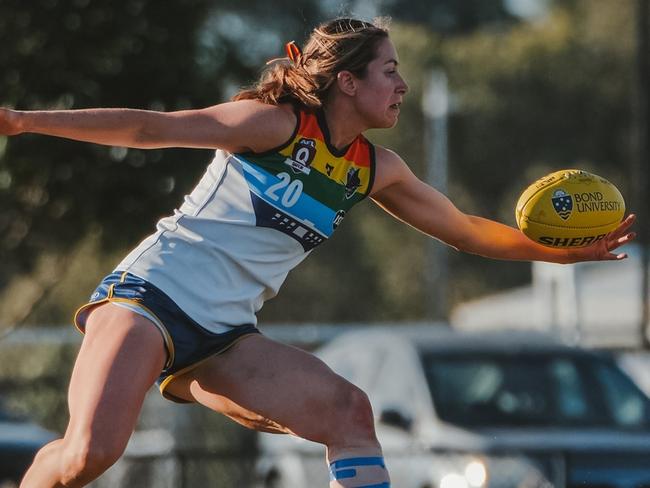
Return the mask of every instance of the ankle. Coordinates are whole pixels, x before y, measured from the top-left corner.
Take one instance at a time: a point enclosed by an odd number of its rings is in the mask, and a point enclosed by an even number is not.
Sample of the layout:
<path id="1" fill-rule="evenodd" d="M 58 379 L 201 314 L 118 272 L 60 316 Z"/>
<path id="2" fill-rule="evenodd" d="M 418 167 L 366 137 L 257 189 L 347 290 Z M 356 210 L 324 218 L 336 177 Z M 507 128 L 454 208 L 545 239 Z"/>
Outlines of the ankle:
<path id="1" fill-rule="evenodd" d="M 330 472 L 330 488 L 345 488 L 363 486 L 379 488 L 390 488 L 390 479 L 380 448 L 376 447 L 373 449 L 363 449 L 357 448 L 347 449 L 344 454 L 343 450 L 335 457 L 331 457 L 329 466 Z"/>

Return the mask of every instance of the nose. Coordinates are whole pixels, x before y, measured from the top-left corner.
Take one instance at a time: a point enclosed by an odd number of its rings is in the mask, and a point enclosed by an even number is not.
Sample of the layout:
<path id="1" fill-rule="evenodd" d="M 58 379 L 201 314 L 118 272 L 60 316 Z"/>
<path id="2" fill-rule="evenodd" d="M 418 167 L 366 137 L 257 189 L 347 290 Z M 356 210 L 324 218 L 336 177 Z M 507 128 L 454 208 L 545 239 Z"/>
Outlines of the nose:
<path id="1" fill-rule="evenodd" d="M 399 75 L 399 77 L 398 86 L 396 91 L 401 95 L 402 95 L 406 94 L 409 90 L 409 86 L 401 75 Z"/>

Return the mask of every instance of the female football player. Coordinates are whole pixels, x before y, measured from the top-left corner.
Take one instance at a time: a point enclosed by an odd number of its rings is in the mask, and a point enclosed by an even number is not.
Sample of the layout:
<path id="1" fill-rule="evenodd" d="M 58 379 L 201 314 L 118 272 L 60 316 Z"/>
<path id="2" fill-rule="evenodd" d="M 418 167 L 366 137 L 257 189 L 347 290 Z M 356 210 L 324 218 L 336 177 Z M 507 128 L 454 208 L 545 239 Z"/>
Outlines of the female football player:
<path id="1" fill-rule="evenodd" d="M 459 211 L 446 197 L 418 179 L 396 153 L 369 142 L 362 133 L 371 128 L 390 128 L 396 124 L 408 86 L 399 72 L 399 59 L 385 26 L 352 19 L 336 19 L 316 27 L 302 50 L 294 42 L 287 45 L 288 58 L 272 62 L 256 86 L 238 94 L 233 101 L 202 109 L 166 113 L 127 109 L 96 109 L 53 111 L 0 111 L 0 134 L 36 133 L 107 145 L 143 149 L 176 147 L 217 149 L 202 179 L 175 213 L 159 221 L 155 232 L 143 240 L 101 283 L 75 317 L 76 326 L 85 334 L 69 387 L 70 421 L 64 436 L 41 449 L 21 483 L 21 488 L 81 487 L 98 477 L 121 456 L 135 425 L 146 392 L 155 381 L 165 397 L 178 402 L 198 402 L 253 429 L 295 435 L 326 445 L 332 487 L 389 487 L 389 477 L 375 433 L 371 408 L 367 396 L 310 354 L 267 338 L 256 329 L 256 313 L 266 300 L 274 296 L 290 270 L 333 233 L 350 209 L 368 196 L 395 217 L 457 249 L 499 259 L 563 262 L 624 259 L 625 255 L 611 252 L 635 237 L 627 231 L 635 218 L 631 216 L 606 238 L 586 248 L 563 250 L 539 246 L 516 229 Z"/>

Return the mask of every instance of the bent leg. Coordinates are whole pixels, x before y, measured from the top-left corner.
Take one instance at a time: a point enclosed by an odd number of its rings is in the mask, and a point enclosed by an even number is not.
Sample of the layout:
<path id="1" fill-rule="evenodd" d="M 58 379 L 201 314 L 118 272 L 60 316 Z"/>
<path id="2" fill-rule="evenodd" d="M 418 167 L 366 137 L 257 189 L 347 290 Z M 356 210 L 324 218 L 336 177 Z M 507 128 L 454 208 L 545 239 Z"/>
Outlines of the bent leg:
<path id="1" fill-rule="evenodd" d="M 214 410 L 225 414 L 245 425 L 263 431 L 290 433 L 326 445 L 329 462 L 349 466 L 342 474 L 349 475 L 353 470 L 360 476 L 333 480 L 331 487 L 360 486 L 388 486 L 388 475 L 381 460 L 381 448 L 375 436 L 373 414 L 368 398 L 361 390 L 333 372 L 327 365 L 313 355 L 296 348 L 276 342 L 261 335 L 250 335 L 224 353 L 213 357 L 195 369 L 174 380 L 169 387 L 169 392 L 182 398 L 194 400 Z M 354 469 L 347 460 L 363 459 Z M 333 465 L 335 474 L 341 470 Z"/>
<path id="2" fill-rule="evenodd" d="M 164 365 L 165 353 L 163 339 L 156 327 L 143 317 L 129 310 L 110 304 L 105 304 L 94 309 L 88 318 L 85 336 L 73 370 L 68 396 L 70 419 L 64 438 L 53 442 L 41 449 L 21 483 L 20 488 L 36 488 L 81 487 L 98 477 L 121 456 L 133 430 L 146 393 L 158 376 Z"/>

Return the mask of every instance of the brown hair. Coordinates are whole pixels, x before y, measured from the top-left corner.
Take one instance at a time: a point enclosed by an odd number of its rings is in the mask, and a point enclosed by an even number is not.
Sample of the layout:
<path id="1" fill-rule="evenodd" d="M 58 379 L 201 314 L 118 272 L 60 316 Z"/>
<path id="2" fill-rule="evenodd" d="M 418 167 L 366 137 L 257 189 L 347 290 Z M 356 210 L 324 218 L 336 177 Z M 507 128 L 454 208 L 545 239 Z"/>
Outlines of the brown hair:
<path id="1" fill-rule="evenodd" d="M 380 41 L 388 37 L 388 19 L 377 19 L 372 23 L 349 18 L 339 18 L 322 24 L 314 29 L 303 50 L 288 58 L 280 58 L 269 62 L 268 66 L 255 86 L 241 91 L 232 100 L 241 100 L 252 99 L 275 105 L 281 103 L 289 102 L 298 103 L 311 108 L 321 107 L 328 90 L 334 82 L 338 73 L 346 70 L 360 78 L 366 77 L 367 66 L 376 56 L 376 51 Z"/>

